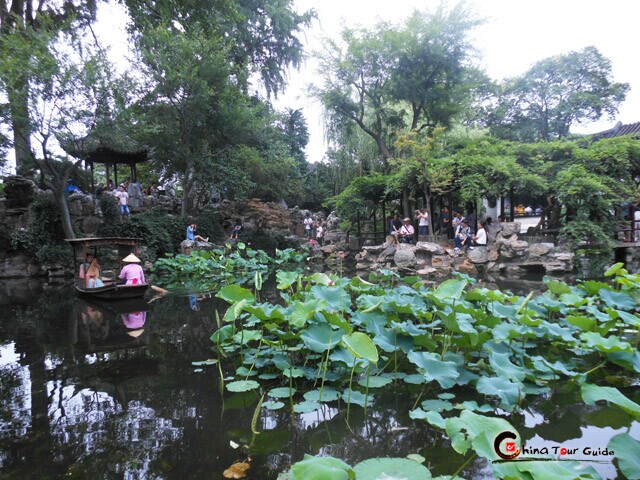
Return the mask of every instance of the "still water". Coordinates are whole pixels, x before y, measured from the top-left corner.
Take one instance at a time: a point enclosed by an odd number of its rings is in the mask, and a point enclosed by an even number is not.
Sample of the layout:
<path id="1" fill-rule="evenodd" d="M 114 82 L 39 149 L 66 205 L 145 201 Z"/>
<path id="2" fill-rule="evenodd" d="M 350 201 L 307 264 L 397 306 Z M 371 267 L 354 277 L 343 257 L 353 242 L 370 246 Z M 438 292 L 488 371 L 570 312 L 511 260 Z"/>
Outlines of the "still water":
<path id="1" fill-rule="evenodd" d="M 455 452 L 441 431 L 407 416 L 417 395 L 407 384 L 388 389 L 365 414 L 361 408 L 353 407 L 348 426 L 344 409 L 327 407 L 321 412 L 292 416 L 285 410 L 270 412 L 263 409 L 257 424 L 261 434 L 252 435 L 251 423 L 258 400 L 256 393 L 221 394 L 218 366 L 195 366 L 191 363 L 212 358 L 210 336 L 215 329 L 215 310 L 225 311 L 226 306 L 212 296 L 167 296 L 159 299 L 97 305 L 77 298 L 72 288 L 29 281 L 13 281 L 0 284 L 0 479 L 98 478 L 103 479 L 219 479 L 231 464 L 250 459 L 249 479 L 272 479 L 306 453 L 332 455 L 353 464 L 370 457 L 421 454 L 434 475 L 455 473 L 466 459 Z M 625 431 L 640 439 L 640 425 L 617 407 L 588 407 L 578 402 L 575 389 L 566 388 L 549 397 L 537 398 L 520 413 L 508 417 L 529 446 L 604 447 L 612 436 Z M 491 470 L 484 460 L 474 460 L 459 473 L 465 478 L 491 478 Z M 605 479 L 621 478 L 609 457 L 595 457 L 605 463 L 592 464 Z M 456 400 L 481 399 L 461 390 Z"/>

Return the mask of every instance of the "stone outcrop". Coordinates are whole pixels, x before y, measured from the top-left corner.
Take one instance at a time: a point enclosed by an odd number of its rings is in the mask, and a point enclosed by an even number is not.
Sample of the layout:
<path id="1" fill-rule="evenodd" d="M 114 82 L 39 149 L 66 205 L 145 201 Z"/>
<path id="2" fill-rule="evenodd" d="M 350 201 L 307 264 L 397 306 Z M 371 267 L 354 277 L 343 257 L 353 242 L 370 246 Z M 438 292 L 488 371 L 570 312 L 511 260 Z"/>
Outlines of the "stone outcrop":
<path id="1" fill-rule="evenodd" d="M 459 254 L 439 243 L 419 242 L 415 245 L 386 243 L 374 246 L 366 246 L 356 256 L 357 270 L 375 270 L 379 268 L 386 268 L 404 272 L 411 271 L 423 276 L 434 277 L 447 275 L 453 270 L 472 275 L 482 272 L 495 272 L 515 276 L 522 275 L 532 268 L 542 269 L 549 274 L 571 272 L 574 268 L 574 254 L 551 243 L 529 243 L 519 239 L 518 234 L 521 225 L 517 223 L 503 223 L 500 229 L 495 229 L 495 241 L 490 242 L 488 246 L 475 247 Z"/>

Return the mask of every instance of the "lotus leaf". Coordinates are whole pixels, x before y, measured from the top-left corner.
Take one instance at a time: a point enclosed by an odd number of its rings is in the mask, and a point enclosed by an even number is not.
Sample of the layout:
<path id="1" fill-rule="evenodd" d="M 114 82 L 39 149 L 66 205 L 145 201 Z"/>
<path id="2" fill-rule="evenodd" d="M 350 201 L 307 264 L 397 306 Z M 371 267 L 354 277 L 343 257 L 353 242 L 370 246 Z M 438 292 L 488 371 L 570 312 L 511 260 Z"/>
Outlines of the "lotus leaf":
<path id="1" fill-rule="evenodd" d="M 348 403 L 352 404 L 356 404 L 362 407 L 365 407 L 365 404 L 371 404 L 374 398 L 370 395 L 366 395 L 358 391 L 347 388 L 341 395 L 342 400 Z"/>
<path id="2" fill-rule="evenodd" d="M 459 299 L 462 295 L 464 289 L 468 283 L 467 280 L 455 279 L 449 279 L 444 282 L 437 287 L 434 292 L 434 296 L 440 300 L 449 299 Z"/>
<path id="3" fill-rule="evenodd" d="M 515 466 L 520 473 L 516 478 L 521 478 L 528 473 L 534 480 L 541 479 L 566 480 L 585 479 L 601 480 L 601 476 L 591 467 L 587 466 L 577 462 L 519 462 L 515 464 L 510 464 L 510 466 Z M 495 468 L 504 466 L 508 464 L 494 465 L 494 472 L 500 472 L 501 468 Z"/>
<path id="4" fill-rule="evenodd" d="M 295 394 L 296 390 L 295 388 L 283 387 L 279 387 L 273 389 L 268 392 L 268 395 L 275 398 L 288 398 L 293 395 Z"/>
<path id="5" fill-rule="evenodd" d="M 498 458 L 493 446 L 494 438 L 502 432 L 507 431 L 518 433 L 508 421 L 502 418 L 488 417 L 476 414 L 470 411 L 462 411 L 459 417 L 450 418 L 446 420 L 446 431 L 451 440 L 453 449 L 464 455 L 468 450 L 472 446 L 477 454 L 489 460 L 493 460 Z"/>
<path id="6" fill-rule="evenodd" d="M 361 332 L 356 332 L 349 335 L 342 335 L 342 342 L 353 355 L 358 358 L 362 358 L 374 364 L 378 363 L 379 356 L 375 345 L 369 336 Z"/>
<path id="7" fill-rule="evenodd" d="M 314 285 L 309 292 L 312 298 L 316 298 L 322 300 L 326 303 L 326 307 L 328 311 L 339 312 L 350 308 L 351 304 L 351 298 L 344 288 L 337 286 Z"/>
<path id="8" fill-rule="evenodd" d="M 277 289 L 284 290 L 288 288 L 299 279 L 299 273 L 295 272 L 280 271 L 277 272 L 276 276 L 277 282 L 278 280 Z"/>
<path id="9" fill-rule="evenodd" d="M 392 378 L 386 377 L 374 376 L 376 377 L 363 378 L 359 379 L 357 383 L 363 387 L 374 388 L 381 388 L 393 382 Z"/>
<path id="10" fill-rule="evenodd" d="M 515 406 L 519 402 L 522 390 L 522 385 L 518 383 L 514 383 L 507 379 L 502 377 L 481 377 L 478 381 L 476 387 L 478 392 L 486 395 L 499 397 L 501 399 L 504 406 Z"/>
<path id="11" fill-rule="evenodd" d="M 445 428 L 446 421 L 439 412 L 432 411 L 426 412 L 420 408 L 410 411 L 409 414 L 410 418 L 416 420 L 426 420 L 429 424 L 444 430 Z"/>
<path id="12" fill-rule="evenodd" d="M 635 350 L 629 343 L 620 341 L 617 337 L 613 336 L 606 338 L 595 332 L 588 332 L 580 334 L 580 337 L 586 344 L 588 348 L 599 350 L 606 353 L 617 352 L 624 352 L 633 353 Z"/>
<path id="13" fill-rule="evenodd" d="M 428 480 L 432 478 L 430 471 L 424 466 L 412 460 L 404 458 L 372 458 L 359 463 L 353 467 L 357 480 Z"/>
<path id="14" fill-rule="evenodd" d="M 263 407 L 269 410 L 277 410 L 282 409 L 285 405 L 283 402 L 279 401 L 266 401 L 262 403 Z"/>
<path id="15" fill-rule="evenodd" d="M 321 402 L 329 402 L 337 400 L 340 396 L 340 393 L 338 391 L 331 388 L 325 388 L 321 391 L 319 390 L 315 390 L 307 392 L 304 395 L 305 400 L 312 401 Z"/>
<path id="16" fill-rule="evenodd" d="M 456 384 L 456 380 L 460 375 L 458 371 L 456 363 L 449 361 L 443 361 L 439 359 L 437 355 L 429 352 L 420 352 L 412 351 L 406 356 L 409 360 L 420 368 L 424 370 L 424 376 L 425 380 L 430 381 L 436 380 L 442 388 L 447 389 Z"/>
<path id="17" fill-rule="evenodd" d="M 515 382 L 522 382 L 527 374 L 527 370 L 512 363 L 508 353 L 498 353 L 494 351 L 489 356 L 489 362 L 494 372 L 498 375 L 506 378 Z"/>
<path id="18" fill-rule="evenodd" d="M 330 325 L 326 323 L 313 323 L 305 329 L 301 335 L 301 339 L 303 340 L 306 347 L 313 352 L 322 353 L 327 350 L 333 349 L 340 341 L 345 332 L 340 329 L 335 329 Z"/>
<path id="19" fill-rule="evenodd" d="M 301 402 L 294 405 L 293 408 L 294 412 L 299 413 L 310 413 L 320 409 L 323 406 L 319 403 L 314 401 L 308 401 L 306 400 Z"/>
<path id="20" fill-rule="evenodd" d="M 293 480 L 325 480 L 329 479 L 336 480 L 349 480 L 353 478 L 353 472 L 350 466 L 344 462 L 338 459 L 330 457 L 313 457 L 309 455 L 305 455 L 304 460 L 296 463 L 291 468 Z"/>
<path id="21" fill-rule="evenodd" d="M 246 300 L 248 302 L 254 302 L 254 296 L 251 291 L 236 284 L 232 284 L 222 287 L 216 295 L 216 297 L 223 299 L 229 303 L 233 303 L 238 302 L 242 300 Z"/>
<path id="22" fill-rule="evenodd" d="M 330 360 L 334 362 L 343 362 L 348 368 L 352 368 L 354 365 L 363 363 L 362 360 L 356 358 L 349 350 L 345 348 L 337 347 L 330 355 Z"/>
<path id="23" fill-rule="evenodd" d="M 585 403 L 592 406 L 597 401 L 604 400 L 617 405 L 629 413 L 637 418 L 640 418 L 640 405 L 634 402 L 621 393 L 617 388 L 611 387 L 603 387 L 586 383 L 581 386 L 582 398 Z"/>
<path id="24" fill-rule="evenodd" d="M 258 330 L 242 330 L 238 332 L 233 336 L 234 342 L 245 346 L 249 342 L 258 340 L 262 337 L 262 333 Z"/>
<path id="25" fill-rule="evenodd" d="M 426 411 L 434 411 L 436 412 L 449 411 L 454 409 L 454 405 L 448 401 L 437 399 L 430 399 L 422 402 L 421 407 Z"/>
<path id="26" fill-rule="evenodd" d="M 622 433 L 613 437 L 609 442 L 607 447 L 615 452 L 615 456 L 618 461 L 618 465 L 621 472 L 628 479 L 640 478 L 640 442 L 626 433 Z"/>
<path id="27" fill-rule="evenodd" d="M 602 289 L 598 292 L 601 299 L 609 306 L 625 310 L 631 310 L 636 307 L 636 303 L 634 299 L 628 294 L 624 292 L 615 291 L 607 289 Z"/>
<path id="28" fill-rule="evenodd" d="M 296 301 L 287 309 L 289 313 L 288 318 L 289 323 L 298 328 L 304 327 L 307 321 L 314 316 L 315 313 L 318 308 L 318 301 L 312 301 L 302 302 Z"/>
<path id="29" fill-rule="evenodd" d="M 259 383 L 255 381 L 251 380 L 243 380 L 239 381 L 235 381 L 227 384 L 226 385 L 227 390 L 234 392 L 245 392 L 259 388 Z"/>
<path id="30" fill-rule="evenodd" d="M 606 277 L 615 275 L 623 270 L 624 264 L 625 263 L 619 262 L 610 267 L 604 274 Z"/>
<path id="31" fill-rule="evenodd" d="M 274 305 L 263 303 L 259 304 L 253 305 L 248 305 L 244 306 L 244 310 L 250 313 L 256 317 L 263 322 L 268 321 L 274 322 L 276 321 L 283 320 L 285 317 L 282 307 L 279 305 Z"/>

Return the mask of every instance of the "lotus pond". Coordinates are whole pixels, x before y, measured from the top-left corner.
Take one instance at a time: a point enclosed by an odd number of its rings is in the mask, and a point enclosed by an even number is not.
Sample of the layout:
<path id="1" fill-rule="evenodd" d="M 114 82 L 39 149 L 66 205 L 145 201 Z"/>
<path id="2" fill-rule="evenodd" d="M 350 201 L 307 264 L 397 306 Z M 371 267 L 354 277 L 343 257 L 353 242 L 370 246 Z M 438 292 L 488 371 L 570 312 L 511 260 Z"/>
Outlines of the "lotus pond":
<path id="1" fill-rule="evenodd" d="M 520 296 L 487 288 L 462 275 L 431 290 L 417 278 L 401 278 L 387 271 L 367 279 L 278 271 L 273 288 L 255 274 L 206 294 L 170 295 L 143 304 L 95 305 L 75 298 L 71 289 L 39 284 L 4 284 L 0 298 L 0 478 L 226 478 L 276 479 L 463 478 L 638 478 L 640 457 L 638 317 L 640 278 L 617 265 L 607 272 L 608 282 L 587 281 L 572 285 L 549 280 L 544 295 Z M 515 436 L 497 446 L 506 456 L 520 449 L 519 461 L 501 461 L 494 445 L 497 435 L 511 431 Z"/>

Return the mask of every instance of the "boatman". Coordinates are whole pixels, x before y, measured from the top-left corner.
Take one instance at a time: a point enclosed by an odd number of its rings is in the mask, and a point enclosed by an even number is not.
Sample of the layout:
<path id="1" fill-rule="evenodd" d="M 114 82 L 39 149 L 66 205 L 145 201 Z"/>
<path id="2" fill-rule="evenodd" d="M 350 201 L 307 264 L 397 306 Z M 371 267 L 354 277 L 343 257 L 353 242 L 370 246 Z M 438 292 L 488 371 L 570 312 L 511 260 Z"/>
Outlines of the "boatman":
<path id="1" fill-rule="evenodd" d="M 119 279 L 126 280 L 126 285 L 137 285 L 146 283 L 143 269 L 140 265 L 141 260 L 132 253 L 123 259 L 125 265 L 122 269 L 119 275 Z"/>

